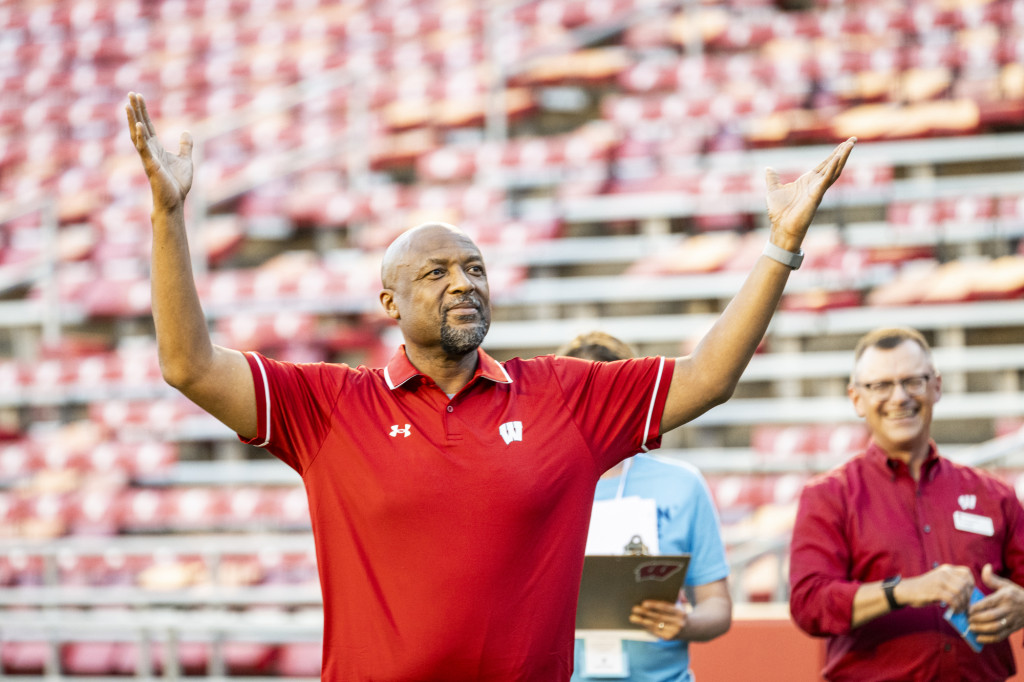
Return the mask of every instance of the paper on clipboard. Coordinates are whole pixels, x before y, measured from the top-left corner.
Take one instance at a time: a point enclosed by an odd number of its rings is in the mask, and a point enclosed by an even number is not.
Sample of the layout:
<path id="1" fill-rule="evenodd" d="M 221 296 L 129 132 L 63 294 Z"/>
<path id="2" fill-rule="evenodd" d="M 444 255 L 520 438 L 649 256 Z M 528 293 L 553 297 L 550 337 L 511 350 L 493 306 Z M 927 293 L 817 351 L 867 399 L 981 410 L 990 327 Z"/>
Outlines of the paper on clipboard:
<path id="1" fill-rule="evenodd" d="M 631 496 L 594 502 L 585 554 L 590 555 L 621 555 L 634 536 L 639 535 L 649 554 L 655 555 L 660 553 L 658 538 L 656 501 L 653 499 Z"/>

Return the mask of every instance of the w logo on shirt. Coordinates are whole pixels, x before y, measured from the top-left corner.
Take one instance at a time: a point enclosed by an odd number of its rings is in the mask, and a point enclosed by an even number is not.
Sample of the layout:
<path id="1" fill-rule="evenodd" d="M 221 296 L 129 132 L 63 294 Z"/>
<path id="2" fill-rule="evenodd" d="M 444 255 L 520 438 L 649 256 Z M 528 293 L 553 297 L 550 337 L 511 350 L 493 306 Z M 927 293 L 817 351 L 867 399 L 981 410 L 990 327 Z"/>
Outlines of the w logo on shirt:
<path id="1" fill-rule="evenodd" d="M 966 510 L 975 509 L 977 502 L 977 497 L 973 494 L 961 494 L 958 498 L 958 502 L 962 510 Z"/>
<path id="2" fill-rule="evenodd" d="M 514 441 L 522 441 L 522 431 L 523 429 L 521 421 L 514 421 L 500 424 L 499 431 L 506 444 L 509 444 Z"/>

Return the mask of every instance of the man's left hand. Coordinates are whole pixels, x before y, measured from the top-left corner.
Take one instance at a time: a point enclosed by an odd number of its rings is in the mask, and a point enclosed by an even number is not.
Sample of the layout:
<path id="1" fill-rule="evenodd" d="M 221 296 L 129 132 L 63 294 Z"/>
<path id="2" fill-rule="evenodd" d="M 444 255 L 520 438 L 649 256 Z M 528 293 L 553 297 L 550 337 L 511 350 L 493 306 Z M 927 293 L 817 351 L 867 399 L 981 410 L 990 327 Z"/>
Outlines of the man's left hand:
<path id="1" fill-rule="evenodd" d="M 770 240 L 782 249 L 797 251 L 827 189 L 838 179 L 857 139 L 852 137 L 836 147 L 831 154 L 813 169 L 808 171 L 792 182 L 783 184 L 777 172 L 771 168 L 766 169 L 767 206 L 771 227 Z"/>
<path id="2" fill-rule="evenodd" d="M 667 640 L 675 639 L 686 625 L 688 615 L 679 606 L 665 601 L 653 600 L 646 600 L 639 605 L 633 607 L 630 617 L 630 622 L 641 626 L 660 639 Z"/>
<path id="3" fill-rule="evenodd" d="M 986 564 L 982 571 L 982 580 L 993 592 L 969 608 L 969 625 L 971 630 L 976 633 L 979 643 L 986 644 L 996 643 L 1005 639 L 1014 632 L 1024 626 L 1024 588 L 1009 580 L 995 574 L 990 564 Z"/>

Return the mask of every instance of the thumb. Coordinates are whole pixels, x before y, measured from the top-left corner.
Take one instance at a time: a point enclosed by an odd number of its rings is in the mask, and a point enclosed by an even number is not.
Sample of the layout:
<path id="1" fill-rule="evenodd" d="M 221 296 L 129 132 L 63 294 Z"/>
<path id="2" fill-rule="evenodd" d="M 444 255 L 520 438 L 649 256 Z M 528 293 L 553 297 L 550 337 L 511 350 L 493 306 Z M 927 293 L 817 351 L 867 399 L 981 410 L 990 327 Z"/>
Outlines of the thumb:
<path id="1" fill-rule="evenodd" d="M 994 573 L 991 564 L 985 564 L 982 570 L 982 580 L 986 586 L 995 590 L 1005 585 L 1010 581 Z"/>
<path id="2" fill-rule="evenodd" d="M 191 135 L 187 130 L 181 134 L 179 142 L 179 156 L 183 158 L 191 158 L 193 146 L 193 139 Z"/>
<path id="3" fill-rule="evenodd" d="M 778 172 L 773 168 L 770 167 L 766 169 L 765 175 L 767 187 L 770 192 L 780 185 L 780 178 Z"/>

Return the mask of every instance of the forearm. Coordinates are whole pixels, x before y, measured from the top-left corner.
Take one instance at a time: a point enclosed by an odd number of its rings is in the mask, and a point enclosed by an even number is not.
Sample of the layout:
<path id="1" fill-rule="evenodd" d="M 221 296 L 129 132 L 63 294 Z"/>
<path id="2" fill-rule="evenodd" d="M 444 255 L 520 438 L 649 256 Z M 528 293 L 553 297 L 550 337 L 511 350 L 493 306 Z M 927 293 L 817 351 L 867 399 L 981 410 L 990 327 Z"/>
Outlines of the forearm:
<path id="1" fill-rule="evenodd" d="M 711 329 L 704 337 L 690 356 L 677 359 L 668 401 L 662 416 L 661 433 L 666 432 L 699 416 L 711 408 L 729 399 L 735 390 L 741 376 L 763 337 L 777 307 L 791 269 L 762 255 L 741 288 Z"/>
<path id="2" fill-rule="evenodd" d="M 732 607 L 731 600 L 727 597 L 710 597 L 698 602 L 687 615 L 686 622 L 679 634 L 679 638 L 687 641 L 704 642 L 709 641 L 727 632 L 731 626 L 731 617 Z"/>
<path id="3" fill-rule="evenodd" d="M 853 600 L 850 627 L 854 629 L 890 612 L 891 610 L 883 590 L 881 581 L 861 584 L 854 596 Z"/>
<path id="4" fill-rule="evenodd" d="M 780 301 L 792 269 L 765 256 L 761 256 L 739 291 L 730 302 L 721 316 L 695 350 L 693 356 L 699 360 L 701 366 L 712 370 L 717 376 L 716 381 L 725 383 L 734 388 L 765 334 Z"/>
<path id="5" fill-rule="evenodd" d="M 172 385 L 181 388 L 203 373 L 213 354 L 213 348 L 193 277 L 186 231 L 183 205 L 171 209 L 155 208 L 152 215 L 153 233 L 151 272 L 152 307 L 161 369 L 165 379 Z"/>

